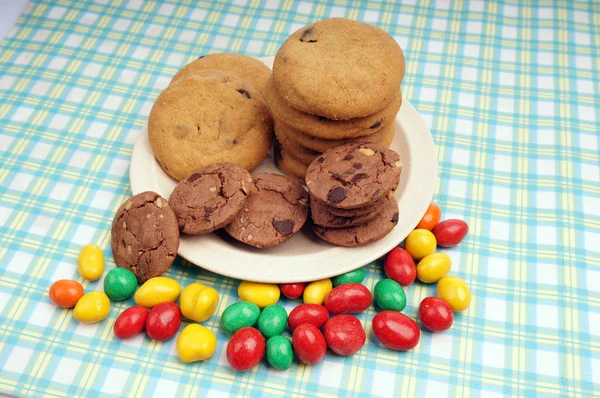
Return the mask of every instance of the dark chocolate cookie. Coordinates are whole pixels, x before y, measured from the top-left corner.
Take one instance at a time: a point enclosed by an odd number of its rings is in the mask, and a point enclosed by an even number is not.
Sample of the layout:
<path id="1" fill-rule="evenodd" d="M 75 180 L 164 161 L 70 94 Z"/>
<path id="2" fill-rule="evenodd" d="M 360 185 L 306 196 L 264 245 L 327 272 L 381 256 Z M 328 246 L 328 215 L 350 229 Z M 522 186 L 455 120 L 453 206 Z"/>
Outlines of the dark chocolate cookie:
<path id="1" fill-rule="evenodd" d="M 255 189 L 251 175 L 244 169 L 231 163 L 217 163 L 199 169 L 177 184 L 169 199 L 169 203 L 176 216 L 180 231 L 187 234 L 205 234 L 225 226 L 231 222 L 246 202 L 249 196 Z"/>
<path id="2" fill-rule="evenodd" d="M 379 199 L 372 204 L 358 208 L 354 209 L 341 209 L 333 207 L 328 205 L 324 202 L 320 201 L 315 198 L 314 200 L 319 202 L 326 208 L 328 212 L 336 216 L 343 217 L 355 217 L 365 215 L 371 213 L 375 211 L 379 213 L 383 208 L 387 202 L 387 200 L 394 194 L 391 191 L 386 197 Z"/>
<path id="3" fill-rule="evenodd" d="M 166 200 L 155 192 L 147 191 L 134 196 L 126 201 L 117 211 L 113 221 L 111 232 L 111 243 L 114 260 L 117 266 L 129 269 L 135 274 L 139 284 L 162 274 L 171 266 L 176 256 L 179 245 L 179 233 L 176 216 Z"/>
<path id="4" fill-rule="evenodd" d="M 225 227 L 226 232 L 234 238 L 249 245 L 259 248 L 270 247 L 279 244 L 292 237 L 304 224 L 308 215 L 308 194 L 302 186 L 296 179 L 277 174 L 261 173 L 252 175 L 257 191 L 251 195 L 241 211 L 234 219 L 232 223 Z"/>
<path id="5" fill-rule="evenodd" d="M 327 228 L 314 224 L 313 229 L 317 236 L 326 241 L 336 245 L 348 247 L 361 246 L 380 239 L 392 231 L 398 221 L 399 215 L 397 201 L 393 197 L 386 205 L 381 213 L 373 219 L 361 225 L 352 227 L 342 228 Z"/>
<path id="6" fill-rule="evenodd" d="M 311 197 L 310 202 L 311 212 L 311 216 L 314 223 L 323 227 L 334 228 L 339 228 L 350 227 L 360 225 L 376 217 L 382 209 L 377 209 L 363 215 L 348 217 L 342 217 L 334 215 L 328 211 L 329 206 L 322 202 Z"/>
<path id="7" fill-rule="evenodd" d="M 306 184 L 310 192 L 315 198 L 325 202 L 330 206 L 345 209 L 353 209 L 369 205 L 384 197 L 397 188 L 399 181 L 402 165 L 398 154 L 382 145 L 371 143 L 351 143 L 334 148 L 326 152 L 311 163 L 306 172 Z"/>

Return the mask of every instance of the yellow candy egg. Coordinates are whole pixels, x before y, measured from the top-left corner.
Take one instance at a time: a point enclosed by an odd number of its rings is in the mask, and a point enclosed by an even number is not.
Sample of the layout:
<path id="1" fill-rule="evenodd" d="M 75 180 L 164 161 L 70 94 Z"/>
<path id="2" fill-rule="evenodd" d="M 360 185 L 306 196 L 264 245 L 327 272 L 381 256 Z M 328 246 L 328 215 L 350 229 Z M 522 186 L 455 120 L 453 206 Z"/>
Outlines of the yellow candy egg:
<path id="1" fill-rule="evenodd" d="M 280 296 L 280 290 L 278 285 L 274 284 L 261 283 L 245 281 L 242 281 L 238 287 L 238 296 L 244 301 L 250 302 L 261 308 L 267 307 L 268 305 L 275 304 L 278 300 Z"/>
<path id="2" fill-rule="evenodd" d="M 305 304 L 317 304 L 322 305 L 324 301 L 326 296 L 331 292 L 332 288 L 332 281 L 329 279 L 317 280 L 319 281 L 310 282 L 306 287 L 303 294 L 303 300 Z"/>
<path id="3" fill-rule="evenodd" d="M 449 256 L 443 253 L 433 253 L 424 257 L 418 264 L 416 270 L 418 279 L 424 283 L 433 283 L 438 281 L 450 271 L 451 267 L 451 260 Z"/>
<path id="4" fill-rule="evenodd" d="M 104 269 L 104 258 L 102 250 L 96 244 L 88 244 L 81 249 L 78 260 L 78 269 L 83 278 L 92 281 L 98 280 L 102 276 Z"/>
<path id="5" fill-rule="evenodd" d="M 74 311 L 74 318 L 80 322 L 85 323 L 93 323 L 100 322 L 108 316 L 110 311 L 110 301 L 107 295 L 103 292 L 98 291 L 94 291 L 86 294 L 81 297 L 75 306 Z"/>
<path id="6" fill-rule="evenodd" d="M 436 238 L 431 231 L 424 229 L 415 229 L 409 234 L 405 240 L 404 247 L 411 255 L 416 260 L 420 260 L 435 251 L 437 246 Z"/>
<path id="7" fill-rule="evenodd" d="M 455 276 L 445 276 L 437 283 L 437 290 L 438 296 L 449 304 L 453 311 L 460 312 L 467 309 L 471 300 L 471 295 L 468 287 L 464 281 L 460 278 Z"/>
<path id="8" fill-rule="evenodd" d="M 181 312 L 185 318 L 198 322 L 203 322 L 212 316 L 218 306 L 219 300 L 219 294 L 215 289 L 203 285 L 199 283 L 192 283 L 184 288 L 181 294 L 180 301 Z"/>
<path id="9" fill-rule="evenodd" d="M 206 360 L 213 356 L 216 350 L 217 342 L 215 334 L 204 326 L 197 324 L 190 324 L 183 329 L 179 335 L 176 346 L 178 355 L 182 361 L 187 363 Z"/>
<path id="10" fill-rule="evenodd" d="M 139 305 L 146 307 L 151 308 L 163 302 L 175 302 L 181 294 L 181 288 L 178 282 L 170 278 L 164 277 L 155 277 L 146 281 L 136 292 L 134 296 L 134 301 Z"/>

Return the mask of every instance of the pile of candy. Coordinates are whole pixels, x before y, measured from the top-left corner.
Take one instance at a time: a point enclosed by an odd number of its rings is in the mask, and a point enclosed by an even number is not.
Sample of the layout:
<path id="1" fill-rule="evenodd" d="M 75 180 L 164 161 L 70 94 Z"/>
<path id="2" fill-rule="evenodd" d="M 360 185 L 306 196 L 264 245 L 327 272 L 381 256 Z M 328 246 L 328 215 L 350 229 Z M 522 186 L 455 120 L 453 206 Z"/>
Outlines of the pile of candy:
<path id="1" fill-rule="evenodd" d="M 372 328 L 375 336 L 383 345 L 393 350 L 410 350 L 419 343 L 421 333 L 416 321 L 401 312 L 406 307 L 406 296 L 403 288 L 412 284 L 417 278 L 424 283 L 437 283 L 438 297 L 427 297 L 421 301 L 418 312 L 419 319 L 425 328 L 433 332 L 443 332 L 453 325 L 454 313 L 468 309 L 471 298 L 469 289 L 461 278 L 447 275 L 451 268 L 451 258 L 443 253 L 435 252 L 437 247 L 452 247 L 458 245 L 469 231 L 465 221 L 454 219 L 441 222 L 441 210 L 432 203 L 417 228 L 405 239 L 404 248 L 394 248 L 387 254 L 383 270 L 388 278 L 377 281 L 372 292 L 362 284 L 365 274 L 362 268 L 332 278 L 312 282 L 277 285 L 243 281 L 238 288 L 239 301 L 226 308 L 221 317 L 222 328 L 231 336 L 226 351 L 228 361 L 233 370 L 244 371 L 253 368 L 266 356 L 268 363 L 276 369 L 285 370 L 290 367 L 295 356 L 303 363 L 313 365 L 322 361 L 328 348 L 337 355 L 348 356 L 357 352 L 366 343 L 366 334 L 358 318 L 352 315 L 366 311 L 373 301 L 382 311 L 372 318 Z M 200 324 L 213 315 L 220 301 L 217 290 L 195 282 L 182 289 L 177 281 L 162 276 L 149 279 L 138 290 L 136 276 L 125 268 L 115 268 L 108 272 L 104 280 L 104 292 L 95 291 L 85 294 L 82 284 L 72 280 L 59 280 L 51 286 L 49 293 L 52 302 L 62 308 L 74 308 L 74 319 L 84 323 L 96 323 L 106 318 L 110 310 L 110 300 L 119 301 L 133 297 L 137 305 L 124 310 L 115 321 L 114 333 L 117 338 L 127 339 L 145 331 L 152 340 L 165 341 L 176 335 L 184 318 L 192 322 L 182 330 L 177 339 L 177 352 L 183 362 L 203 361 L 214 355 L 217 344 L 216 334 Z M 99 279 L 104 271 L 104 257 L 98 245 L 87 245 L 81 250 L 78 262 L 79 273 L 86 279 L 92 281 Z M 278 302 L 281 294 L 291 300 L 301 298 L 303 302 L 288 313 Z M 287 327 L 293 332 L 291 340 L 283 335 Z"/>

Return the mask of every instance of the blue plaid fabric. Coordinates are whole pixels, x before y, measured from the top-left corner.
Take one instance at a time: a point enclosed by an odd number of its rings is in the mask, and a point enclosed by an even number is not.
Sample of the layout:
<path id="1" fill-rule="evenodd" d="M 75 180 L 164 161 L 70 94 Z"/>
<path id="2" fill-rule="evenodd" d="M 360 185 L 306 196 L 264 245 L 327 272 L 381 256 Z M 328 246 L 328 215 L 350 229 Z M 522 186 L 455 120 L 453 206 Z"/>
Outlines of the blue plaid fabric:
<path id="1" fill-rule="evenodd" d="M 600 107 L 600 3 L 589 1 L 484 1 L 323 2 L 282 0 L 217 2 L 35 0 L 29 3 L 8 38 L 0 43 L 0 392 L 24 396 L 207 396 L 369 396 L 482 397 L 511 396 L 598 396 L 600 389 Z M 410 352 L 393 352 L 378 345 L 370 330 L 374 307 L 359 315 L 370 338 L 360 352 L 348 359 L 328 354 L 322 364 L 310 367 L 295 363 L 289 371 L 279 372 L 263 363 L 248 373 L 234 373 L 226 364 L 225 349 L 228 338 L 219 325 L 221 311 L 237 300 L 238 281 L 212 274 L 179 259 L 166 274 L 184 285 L 197 281 L 216 288 L 222 296 L 216 315 L 204 324 L 218 335 L 216 356 L 203 363 L 182 364 L 175 353 L 175 339 L 162 343 L 141 336 L 124 342 L 113 337 L 112 322 L 133 301 L 113 303 L 109 319 L 94 325 L 78 324 L 71 311 L 57 308 L 50 303 L 47 290 L 55 279 L 70 278 L 81 281 L 87 291 L 102 289 L 102 282 L 83 281 L 75 268 L 80 247 L 92 241 L 104 249 L 108 270 L 113 267 L 108 232 L 115 210 L 130 194 L 127 171 L 133 145 L 156 97 L 180 67 L 200 55 L 223 50 L 257 56 L 273 55 L 289 34 L 309 22 L 333 16 L 342 16 L 378 25 L 395 37 L 405 51 L 407 70 L 402 94 L 416 106 L 430 127 L 437 145 L 440 175 L 435 200 L 447 218 L 464 218 L 470 225 L 470 233 L 460 247 L 444 250 L 453 260 L 452 274 L 465 278 L 474 296 L 470 309 L 457 315 L 452 329 L 442 334 L 422 333 L 420 344 Z M 408 305 L 404 312 L 415 319 L 420 299 L 435 294 L 435 286 L 416 284 L 406 289 Z M 366 266 L 369 289 L 383 276 L 381 260 Z M 297 303 L 282 300 L 288 311 Z"/>

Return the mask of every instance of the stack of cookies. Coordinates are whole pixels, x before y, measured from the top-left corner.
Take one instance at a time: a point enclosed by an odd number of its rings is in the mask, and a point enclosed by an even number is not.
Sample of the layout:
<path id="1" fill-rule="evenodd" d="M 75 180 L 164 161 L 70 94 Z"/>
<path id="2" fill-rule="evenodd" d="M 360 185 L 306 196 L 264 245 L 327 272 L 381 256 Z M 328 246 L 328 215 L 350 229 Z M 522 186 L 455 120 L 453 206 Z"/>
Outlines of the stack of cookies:
<path id="1" fill-rule="evenodd" d="M 380 239 L 389 233 L 398 222 L 398 205 L 393 194 L 399 183 L 402 165 L 398 154 L 381 144 L 367 143 L 350 143 L 328 150 L 309 165 L 306 175 L 306 185 L 310 193 L 310 206 L 314 232 L 322 239 L 336 245 L 350 247 L 363 245 Z"/>
<path id="2" fill-rule="evenodd" d="M 295 32 L 283 44 L 275 57 L 272 76 L 265 84 L 265 98 L 275 121 L 275 157 L 279 167 L 287 174 L 304 179 L 309 164 L 322 153 L 335 147 L 349 143 L 372 142 L 388 147 L 391 143 L 395 132 L 395 118 L 402 102 L 400 86 L 404 76 L 405 65 L 402 50 L 391 36 L 377 27 L 343 18 L 333 18 L 309 25 Z"/>

